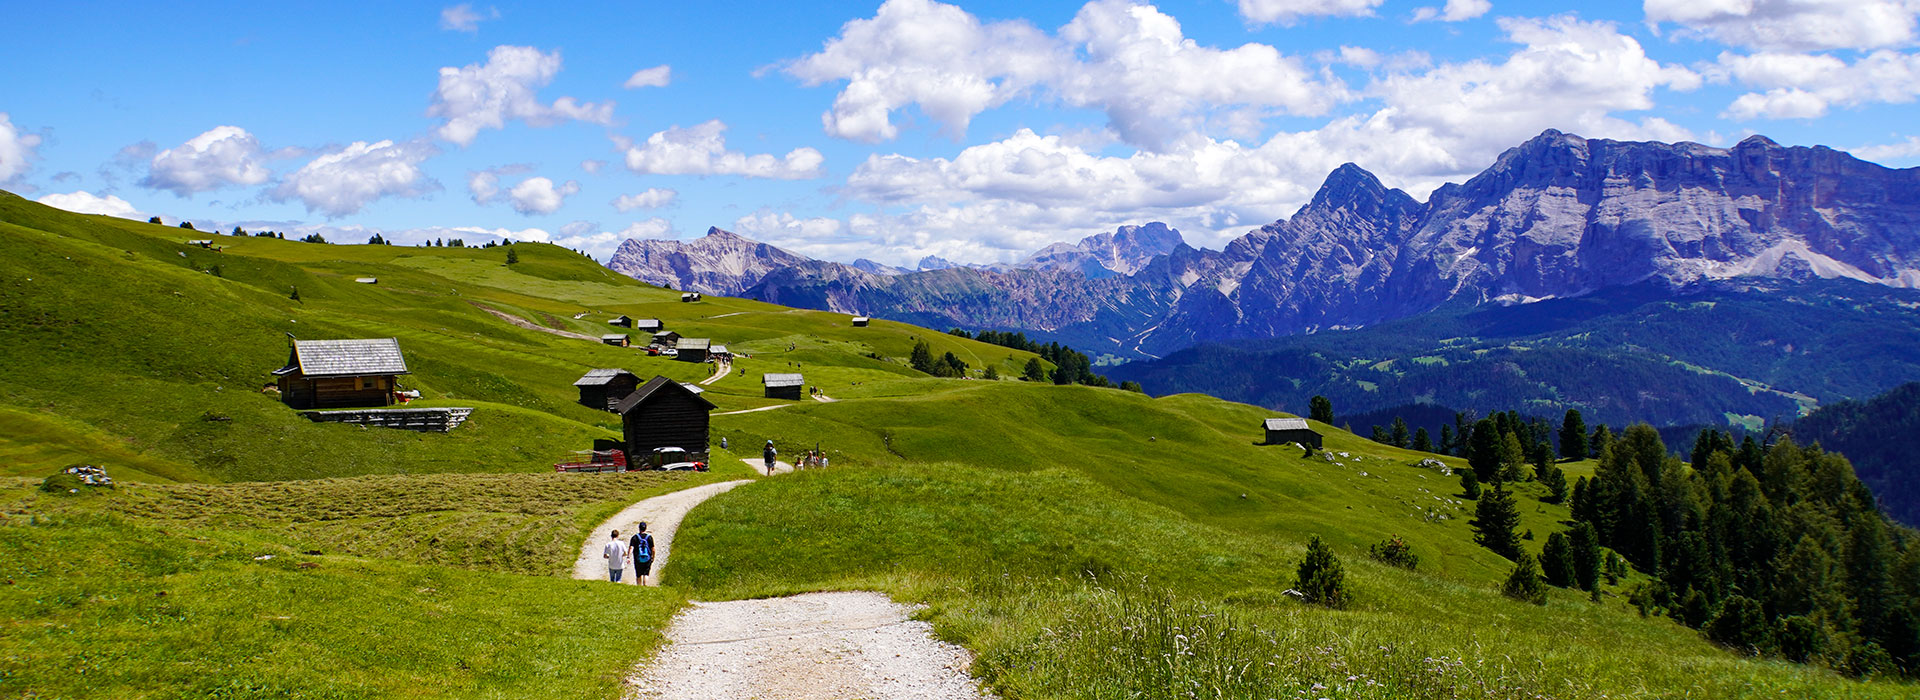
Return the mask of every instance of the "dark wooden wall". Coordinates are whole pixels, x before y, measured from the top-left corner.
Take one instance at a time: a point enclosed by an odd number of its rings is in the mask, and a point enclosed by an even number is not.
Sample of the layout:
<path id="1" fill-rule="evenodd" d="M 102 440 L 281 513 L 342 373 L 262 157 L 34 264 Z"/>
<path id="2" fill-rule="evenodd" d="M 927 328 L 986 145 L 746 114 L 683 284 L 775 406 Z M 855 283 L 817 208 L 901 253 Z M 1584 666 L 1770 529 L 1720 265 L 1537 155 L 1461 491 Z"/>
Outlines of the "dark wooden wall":
<path id="1" fill-rule="evenodd" d="M 656 390 L 656 394 L 624 415 L 624 433 L 630 464 L 637 464 L 658 447 L 679 447 L 697 455 L 704 460 L 709 451 L 709 421 L 708 406 L 695 397 L 678 391 Z"/>
<path id="2" fill-rule="evenodd" d="M 794 385 L 796 386 L 772 387 L 765 387 L 765 397 L 769 398 L 793 400 L 802 400 L 802 386 Z"/>
<path id="3" fill-rule="evenodd" d="M 580 394 L 579 403 L 597 410 L 616 411 L 617 405 L 637 388 L 639 380 L 635 377 L 622 375 L 603 385 L 584 385 L 578 387 Z"/>
<path id="4" fill-rule="evenodd" d="M 705 362 L 708 358 L 708 351 L 703 349 L 679 349 L 676 358 L 681 361 L 694 362 Z"/>
<path id="5" fill-rule="evenodd" d="M 296 374 L 281 377 L 279 381 L 283 403 L 297 409 L 367 407 L 382 407 L 393 405 L 394 376 L 342 377 L 311 379 Z M 356 379 L 361 379 L 362 388 L 356 388 Z"/>
<path id="6" fill-rule="evenodd" d="M 1312 430 L 1267 430 L 1266 435 L 1266 443 L 1272 445 L 1291 443 L 1299 443 L 1312 446 L 1317 449 L 1322 447 L 1322 436 Z"/>

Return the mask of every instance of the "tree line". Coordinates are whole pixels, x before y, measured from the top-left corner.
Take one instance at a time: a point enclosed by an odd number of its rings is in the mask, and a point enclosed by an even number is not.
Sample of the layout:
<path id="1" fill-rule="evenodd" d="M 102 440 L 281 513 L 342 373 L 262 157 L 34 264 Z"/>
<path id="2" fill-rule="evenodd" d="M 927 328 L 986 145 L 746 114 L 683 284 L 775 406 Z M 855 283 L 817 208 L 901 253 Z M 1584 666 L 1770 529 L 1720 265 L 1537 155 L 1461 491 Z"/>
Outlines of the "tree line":
<path id="1" fill-rule="evenodd" d="M 1078 384 L 1099 387 L 1116 387 L 1127 391 L 1144 392 L 1137 382 L 1126 381 L 1116 385 L 1106 377 L 1092 371 L 1092 362 L 1085 354 L 1056 342 L 1042 343 L 1028 338 L 1021 332 L 982 330 L 976 333 L 959 328 L 953 328 L 947 332 L 951 335 L 1038 354 L 1040 358 L 1030 358 L 1023 370 L 1021 379 L 1036 382 L 1050 381 L 1057 385 Z M 1049 373 L 1040 362 L 1041 358 L 1054 365 L 1054 369 Z"/>

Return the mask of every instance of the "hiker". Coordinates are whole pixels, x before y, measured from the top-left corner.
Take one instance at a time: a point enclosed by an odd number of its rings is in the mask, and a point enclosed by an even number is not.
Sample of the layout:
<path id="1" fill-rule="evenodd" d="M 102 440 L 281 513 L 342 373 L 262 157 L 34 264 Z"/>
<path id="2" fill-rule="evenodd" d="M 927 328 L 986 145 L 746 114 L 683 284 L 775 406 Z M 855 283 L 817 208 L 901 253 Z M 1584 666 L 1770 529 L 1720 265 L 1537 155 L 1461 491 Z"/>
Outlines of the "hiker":
<path id="1" fill-rule="evenodd" d="M 641 521 L 637 526 L 636 532 L 628 542 L 628 548 L 632 555 L 633 565 L 637 576 L 636 585 L 647 585 L 646 577 L 650 575 L 655 549 L 655 543 L 653 537 L 647 531 L 647 523 Z"/>
<path id="2" fill-rule="evenodd" d="M 776 460 L 778 452 L 771 440 L 767 440 L 763 449 L 763 461 L 766 467 L 768 475 L 772 475 L 776 464 Z"/>
<path id="3" fill-rule="evenodd" d="M 610 581 L 616 583 L 621 582 L 626 563 L 628 551 L 627 544 L 620 539 L 620 532 L 616 529 L 611 532 L 610 540 L 603 550 L 603 558 L 608 560 L 608 568 Z"/>

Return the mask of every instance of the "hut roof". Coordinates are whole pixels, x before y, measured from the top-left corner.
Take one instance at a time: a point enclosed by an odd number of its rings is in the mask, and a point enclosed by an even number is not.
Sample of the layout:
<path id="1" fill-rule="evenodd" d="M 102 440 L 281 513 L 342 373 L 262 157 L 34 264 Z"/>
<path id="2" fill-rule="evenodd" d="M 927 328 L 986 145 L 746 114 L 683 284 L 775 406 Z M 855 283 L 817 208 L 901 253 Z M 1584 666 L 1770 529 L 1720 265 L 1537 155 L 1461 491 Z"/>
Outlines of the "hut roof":
<path id="1" fill-rule="evenodd" d="M 365 284 L 377 284 L 378 280 L 374 277 L 361 277 L 355 279 L 355 282 Z"/>
<path id="2" fill-rule="evenodd" d="M 623 416 L 659 393 L 677 391 L 685 393 L 706 406 L 706 410 L 713 410 L 716 406 L 682 384 L 663 376 L 655 376 L 618 403 L 615 411 Z"/>
<path id="3" fill-rule="evenodd" d="M 701 394 L 705 392 L 705 389 L 694 383 L 686 382 L 681 382 L 681 386 L 695 394 Z"/>
<path id="4" fill-rule="evenodd" d="M 592 369 L 574 383 L 575 386 L 597 386 L 609 384 L 617 378 L 623 375 L 628 376 L 635 376 L 629 371 L 622 369 Z"/>
<path id="5" fill-rule="evenodd" d="M 680 334 L 675 331 L 665 331 L 652 334 L 653 339 L 665 339 L 670 338 L 677 339 L 681 337 Z"/>
<path id="6" fill-rule="evenodd" d="M 604 334 L 600 337 L 603 341 L 608 340 L 624 340 L 628 338 L 628 334 Z"/>
<path id="7" fill-rule="evenodd" d="M 725 345 L 717 344 L 712 344 L 708 351 L 713 354 L 730 354 L 730 352 Z"/>
<path id="8" fill-rule="evenodd" d="M 799 373 L 765 373 L 763 377 L 763 385 L 767 387 L 779 387 L 800 386 L 804 385 L 803 375 Z"/>
<path id="9" fill-rule="evenodd" d="M 634 327 L 639 330 L 660 330 L 663 326 L 662 322 L 656 318 L 648 318 L 646 319 L 635 319 L 633 322 Z"/>
<path id="10" fill-rule="evenodd" d="M 1306 419 L 1296 418 L 1269 418 L 1264 421 L 1265 430 L 1313 430 Z"/>
<path id="11" fill-rule="evenodd" d="M 711 339 L 707 338 L 681 338 L 676 347 L 681 350 L 708 350 L 711 344 Z"/>
<path id="12" fill-rule="evenodd" d="M 870 318 L 866 316 L 856 316 L 852 318 L 852 322 L 858 323 L 869 322 Z"/>
<path id="13" fill-rule="evenodd" d="M 374 339 L 295 340 L 287 366 L 275 371 L 279 375 L 289 374 L 296 370 L 306 377 L 331 377 L 410 374 L 395 338 Z"/>

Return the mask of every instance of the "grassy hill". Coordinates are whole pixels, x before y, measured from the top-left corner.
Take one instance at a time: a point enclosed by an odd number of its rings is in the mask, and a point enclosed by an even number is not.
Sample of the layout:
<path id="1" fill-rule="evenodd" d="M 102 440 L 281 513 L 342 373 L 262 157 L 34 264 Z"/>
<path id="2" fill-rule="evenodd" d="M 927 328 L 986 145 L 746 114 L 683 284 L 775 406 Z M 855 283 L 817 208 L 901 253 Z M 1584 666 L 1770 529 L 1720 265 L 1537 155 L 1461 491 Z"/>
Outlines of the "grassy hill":
<path id="1" fill-rule="evenodd" d="M 842 316 L 719 297 L 691 305 L 554 246 L 515 244 L 521 263 L 506 266 L 504 249 L 345 246 L 217 236 L 220 252 L 183 244 L 206 233 L 62 212 L 0 195 L 0 425 L 0 555 L 1 576 L 0 692 L 51 697 L 615 697 L 626 670 L 652 653 L 668 616 L 686 600 L 760 596 L 819 589 L 872 588 L 926 604 L 938 632 L 979 652 L 978 671 L 1007 697 L 1172 697 L 1210 689 L 1228 697 L 1731 697 L 1908 697 L 1912 685 L 1849 680 L 1814 666 L 1757 660 L 1713 646 L 1672 621 L 1641 618 L 1625 600 L 1640 574 L 1604 586 L 1600 601 L 1556 589 L 1544 609 L 1498 595 L 1511 563 L 1474 544 L 1455 478 L 1415 464 L 1427 455 L 1389 448 L 1324 425 L 1325 452 L 1256 444 L 1267 410 L 1193 394 L 1157 398 L 1111 389 L 927 377 L 905 365 L 914 342 L 1013 377 L 1032 355 L 884 320 L 857 330 Z M 687 336 L 708 336 L 750 356 L 706 394 L 726 412 L 788 403 L 783 409 L 716 416 L 716 470 L 701 476 L 551 474 L 553 457 L 616 433 L 616 417 L 576 405 L 572 381 L 590 367 L 620 367 L 692 381 L 710 368 L 513 326 L 480 306 L 541 326 L 597 336 L 611 316 L 658 317 Z M 476 407 L 470 423 L 441 436 L 309 422 L 258 389 L 286 357 L 285 337 L 399 337 L 425 405 Z M 634 499 L 721 478 L 756 478 L 735 459 L 770 438 L 790 453 L 819 444 L 834 465 L 731 491 L 698 508 L 683 528 L 665 590 L 619 588 L 563 578 L 588 527 Z M 1300 604 L 1286 594 L 1308 537 L 1325 538 L 1345 564 L 1356 602 L 1344 612 Z M 131 485 L 70 496 L 35 491 L 38 478 L 74 462 L 102 463 Z M 761 398 L 758 373 L 796 368 L 838 402 L 786 402 Z M 1534 483 L 1518 489 L 1531 552 L 1569 516 Z M 1369 561 L 1366 546 L 1401 536 L 1422 559 L 1412 572 Z"/>

